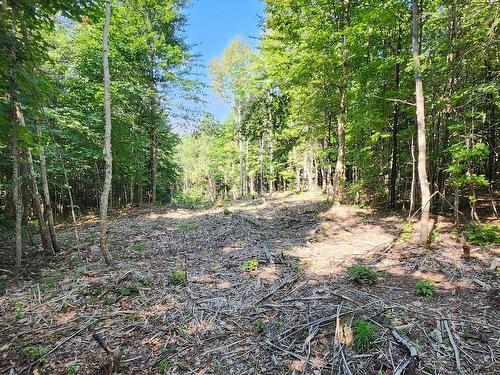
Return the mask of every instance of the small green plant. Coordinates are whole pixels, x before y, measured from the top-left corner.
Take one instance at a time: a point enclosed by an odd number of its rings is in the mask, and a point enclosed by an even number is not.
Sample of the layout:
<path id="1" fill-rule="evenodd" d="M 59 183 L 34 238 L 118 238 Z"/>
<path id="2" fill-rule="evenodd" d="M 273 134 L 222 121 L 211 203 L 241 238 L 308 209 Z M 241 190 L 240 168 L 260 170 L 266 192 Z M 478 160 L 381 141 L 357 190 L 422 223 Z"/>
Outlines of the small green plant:
<path id="1" fill-rule="evenodd" d="M 25 315 L 25 311 L 23 306 L 19 304 L 18 303 L 15 307 L 14 314 L 14 318 L 17 320 L 21 320 Z"/>
<path id="2" fill-rule="evenodd" d="M 229 215 L 231 213 L 229 209 L 226 207 L 224 207 L 223 211 L 224 215 Z"/>
<path id="3" fill-rule="evenodd" d="M 403 224 L 401 228 L 401 232 L 400 239 L 405 242 L 410 242 L 412 239 L 414 231 L 414 228 L 412 223 L 407 222 Z"/>
<path id="4" fill-rule="evenodd" d="M 256 333 L 260 334 L 264 332 L 265 325 L 263 321 L 264 320 L 258 319 L 254 322 L 254 325 Z"/>
<path id="5" fill-rule="evenodd" d="M 246 260 L 242 265 L 241 267 L 243 271 L 248 272 L 254 271 L 258 268 L 259 262 L 258 260 L 253 258 L 253 259 Z"/>
<path id="6" fill-rule="evenodd" d="M 126 283 L 128 284 L 121 285 L 118 289 L 118 291 L 121 295 L 128 296 L 139 294 L 139 288 L 137 284 L 133 283 Z"/>
<path id="7" fill-rule="evenodd" d="M 171 285 L 180 285 L 184 284 L 187 280 L 187 273 L 185 270 L 179 269 L 175 269 L 170 275 L 168 280 Z"/>
<path id="8" fill-rule="evenodd" d="M 137 242 L 134 246 L 134 250 L 139 253 L 140 253 L 144 252 L 146 247 L 145 248 L 145 243 L 141 242 Z"/>
<path id="9" fill-rule="evenodd" d="M 296 262 L 295 262 L 291 264 L 291 268 L 296 272 L 301 272 L 303 269 L 304 268 L 302 264 L 300 264 L 302 263 L 298 261 Z"/>
<path id="10" fill-rule="evenodd" d="M 77 276 L 78 277 L 79 277 L 87 273 L 87 270 L 85 266 L 79 266 L 75 268 L 75 272 Z"/>
<path id="11" fill-rule="evenodd" d="M 42 346 L 27 346 L 22 348 L 23 352 L 24 352 L 29 355 L 34 362 L 39 362 L 37 363 L 42 364 L 45 362 L 42 360 L 44 355 L 48 352 L 48 349 Z"/>
<path id="12" fill-rule="evenodd" d="M 168 371 L 169 367 L 168 361 L 164 359 L 159 364 L 159 368 L 158 368 L 160 373 L 166 373 Z"/>
<path id="13" fill-rule="evenodd" d="M 495 244 L 500 244 L 500 227 L 491 225 L 469 224 L 466 232 L 466 236 L 469 243 L 473 245 L 484 246 Z"/>
<path id="14" fill-rule="evenodd" d="M 373 325 L 369 322 L 365 320 L 362 320 L 357 322 L 354 328 L 354 346 L 357 350 L 362 351 L 370 350 L 369 349 L 375 336 L 375 330 Z"/>
<path id="15" fill-rule="evenodd" d="M 78 370 L 77 363 L 75 362 L 71 362 L 71 363 L 67 365 L 66 370 L 67 374 L 70 375 L 76 375 Z"/>
<path id="16" fill-rule="evenodd" d="M 435 289 L 435 285 L 433 281 L 428 279 L 418 281 L 415 285 L 415 289 L 416 293 L 424 297 L 425 297 L 429 298 L 433 296 Z"/>
<path id="17" fill-rule="evenodd" d="M 347 271 L 351 276 L 354 280 L 362 284 L 368 284 L 370 285 L 375 283 L 378 276 L 378 273 L 371 268 L 366 266 L 360 265 L 354 265 L 349 267 Z"/>
<path id="18" fill-rule="evenodd" d="M 140 278 L 139 282 L 144 286 L 146 286 L 146 287 L 151 285 L 151 280 L 148 276 L 144 276 Z"/>
<path id="19" fill-rule="evenodd" d="M 177 230 L 182 231 L 187 231 L 195 229 L 198 227 L 198 223 L 191 221 L 184 221 L 186 222 L 181 222 L 176 224 L 175 226 Z"/>
<path id="20" fill-rule="evenodd" d="M 435 227 L 431 230 L 429 242 L 431 243 L 435 242 L 439 235 L 439 228 Z"/>
<path id="21" fill-rule="evenodd" d="M 57 285 L 59 281 L 59 277 L 57 273 L 52 271 L 48 272 L 46 272 L 42 274 L 41 289 L 44 291 L 55 288 Z"/>

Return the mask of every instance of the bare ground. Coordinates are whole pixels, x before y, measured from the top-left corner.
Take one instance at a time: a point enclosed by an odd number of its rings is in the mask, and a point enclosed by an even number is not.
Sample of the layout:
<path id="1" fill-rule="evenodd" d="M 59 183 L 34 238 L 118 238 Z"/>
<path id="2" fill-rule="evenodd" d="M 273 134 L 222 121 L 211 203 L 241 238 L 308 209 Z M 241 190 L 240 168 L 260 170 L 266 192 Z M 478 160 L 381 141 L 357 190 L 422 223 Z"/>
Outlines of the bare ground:
<path id="1" fill-rule="evenodd" d="M 210 374 L 500 374 L 499 291 L 498 275 L 489 269 L 492 259 L 499 256 L 499 248 L 473 248 L 471 259 L 462 258 L 462 246 L 453 233 L 451 224 L 442 218 L 436 220 L 436 239 L 428 250 L 401 240 L 402 219 L 389 214 L 343 206 L 329 207 L 320 195 L 282 195 L 276 197 L 242 202 L 229 207 L 199 211 L 183 209 L 132 210 L 119 213 L 111 224 L 111 241 L 115 267 L 109 268 L 103 263 L 97 246 L 98 226 L 92 217 L 81 228 L 83 243 L 81 250 L 70 249 L 43 263 L 35 250 L 27 255 L 28 270 L 18 284 L 9 284 L 0 300 L 0 373 L 92 374 L 107 372 L 113 360 L 91 335 L 97 334 L 119 362 L 121 374 L 177 373 Z M 352 327 L 360 320 L 369 320 L 377 332 L 370 346 L 362 350 L 352 346 Z M 345 269 L 355 263 L 368 265 L 380 272 L 377 282 L 372 286 L 360 285 L 351 280 Z M 432 298 L 419 297 L 414 290 L 415 282 L 425 278 L 435 280 L 436 291 Z M 247 271 L 242 269 L 245 262 L 253 259 L 260 261 L 257 270 Z M 61 232 L 61 240 L 71 249 L 71 233 L 70 229 Z M 187 281 L 174 286 L 172 274 L 181 281 L 186 272 Z"/>

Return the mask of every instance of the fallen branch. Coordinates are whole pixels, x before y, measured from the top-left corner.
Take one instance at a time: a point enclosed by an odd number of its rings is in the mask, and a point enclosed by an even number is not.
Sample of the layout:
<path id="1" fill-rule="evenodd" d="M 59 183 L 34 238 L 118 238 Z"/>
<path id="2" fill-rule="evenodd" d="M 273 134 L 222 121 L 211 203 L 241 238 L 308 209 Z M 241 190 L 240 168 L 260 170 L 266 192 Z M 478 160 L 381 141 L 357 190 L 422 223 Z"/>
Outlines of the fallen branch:
<path id="1" fill-rule="evenodd" d="M 446 329 L 448 337 L 454 351 L 456 366 L 457 372 L 460 374 L 464 374 L 464 373 L 462 369 L 460 360 L 459 351 L 452 334 L 447 321 L 445 320 L 444 319 L 443 324 L 445 329 Z"/>
<path id="2" fill-rule="evenodd" d="M 391 329 L 391 333 L 395 340 L 400 344 L 405 347 L 409 354 L 409 357 L 398 367 L 394 373 L 394 375 L 400 375 L 404 373 L 407 367 L 408 367 L 407 375 L 411 375 L 415 374 L 416 367 L 419 360 L 418 353 L 416 349 L 407 338 L 404 337 L 399 334 L 396 329 Z"/>

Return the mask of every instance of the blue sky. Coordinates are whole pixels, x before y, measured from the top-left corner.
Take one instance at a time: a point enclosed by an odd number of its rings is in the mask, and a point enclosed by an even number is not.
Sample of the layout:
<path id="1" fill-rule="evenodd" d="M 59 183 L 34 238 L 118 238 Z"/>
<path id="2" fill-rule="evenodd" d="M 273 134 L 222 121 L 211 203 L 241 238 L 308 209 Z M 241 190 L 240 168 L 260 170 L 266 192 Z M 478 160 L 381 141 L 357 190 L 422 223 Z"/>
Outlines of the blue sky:
<path id="1" fill-rule="evenodd" d="M 259 25 L 259 18 L 263 13 L 263 2 L 259 0 L 191 0 L 191 4 L 185 11 L 188 23 L 185 30 L 188 44 L 200 44 L 193 48 L 193 52 L 201 55 L 200 62 L 204 67 L 197 68 L 196 72 L 200 74 L 200 79 L 205 83 L 210 85 L 208 74 L 208 64 L 213 57 L 219 57 L 232 39 L 239 36 L 250 45 L 256 47 L 257 40 L 251 38 L 259 36 L 260 32 Z M 214 94 L 211 88 L 206 88 L 206 102 L 205 110 L 221 120 L 229 114 L 230 107 Z"/>

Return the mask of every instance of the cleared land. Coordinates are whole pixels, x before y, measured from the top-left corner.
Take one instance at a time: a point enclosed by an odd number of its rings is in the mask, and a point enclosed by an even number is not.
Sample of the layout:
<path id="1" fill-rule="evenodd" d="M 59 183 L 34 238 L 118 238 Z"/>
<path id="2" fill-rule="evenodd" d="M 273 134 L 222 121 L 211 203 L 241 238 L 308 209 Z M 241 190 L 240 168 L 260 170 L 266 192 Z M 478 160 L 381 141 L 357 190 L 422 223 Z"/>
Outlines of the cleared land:
<path id="1" fill-rule="evenodd" d="M 28 255 L 26 269 L 34 270 L 32 274 L 25 274 L 17 285 L 8 284 L 0 298 L 0 371 L 7 374 L 14 368 L 14 373 L 65 374 L 91 374 L 109 371 L 113 360 L 91 335 L 97 334 L 111 351 L 123 374 L 164 373 L 223 374 L 394 374 L 406 367 L 405 374 L 500 374 L 499 291 L 498 275 L 489 269 L 493 258 L 499 256 L 499 248 L 472 247 L 471 258 L 463 258 L 462 245 L 453 233 L 451 224 L 440 218 L 436 220 L 434 234 L 435 240 L 428 250 L 411 244 L 412 233 L 402 218 L 387 213 L 342 206 L 330 207 L 321 195 L 284 195 L 241 202 L 228 207 L 197 210 L 174 208 L 125 211 L 115 217 L 111 226 L 111 246 L 116 265 L 112 269 L 105 266 L 98 249 L 98 226 L 91 216 L 81 227 L 82 246 L 79 251 L 73 248 L 71 228 L 61 232 L 61 238 L 69 249 L 53 258 L 50 264 L 40 263 L 35 249 Z M 367 265 L 379 273 L 373 285 L 357 283 L 346 270 L 353 264 Z M 369 322 L 376 332 L 367 346 L 353 345 L 353 329 L 361 319 Z M 419 296 L 414 290 L 416 282 L 425 279 L 434 280 L 435 290 L 431 298 Z M 419 359 L 411 357 L 410 350 L 416 350 Z"/>

